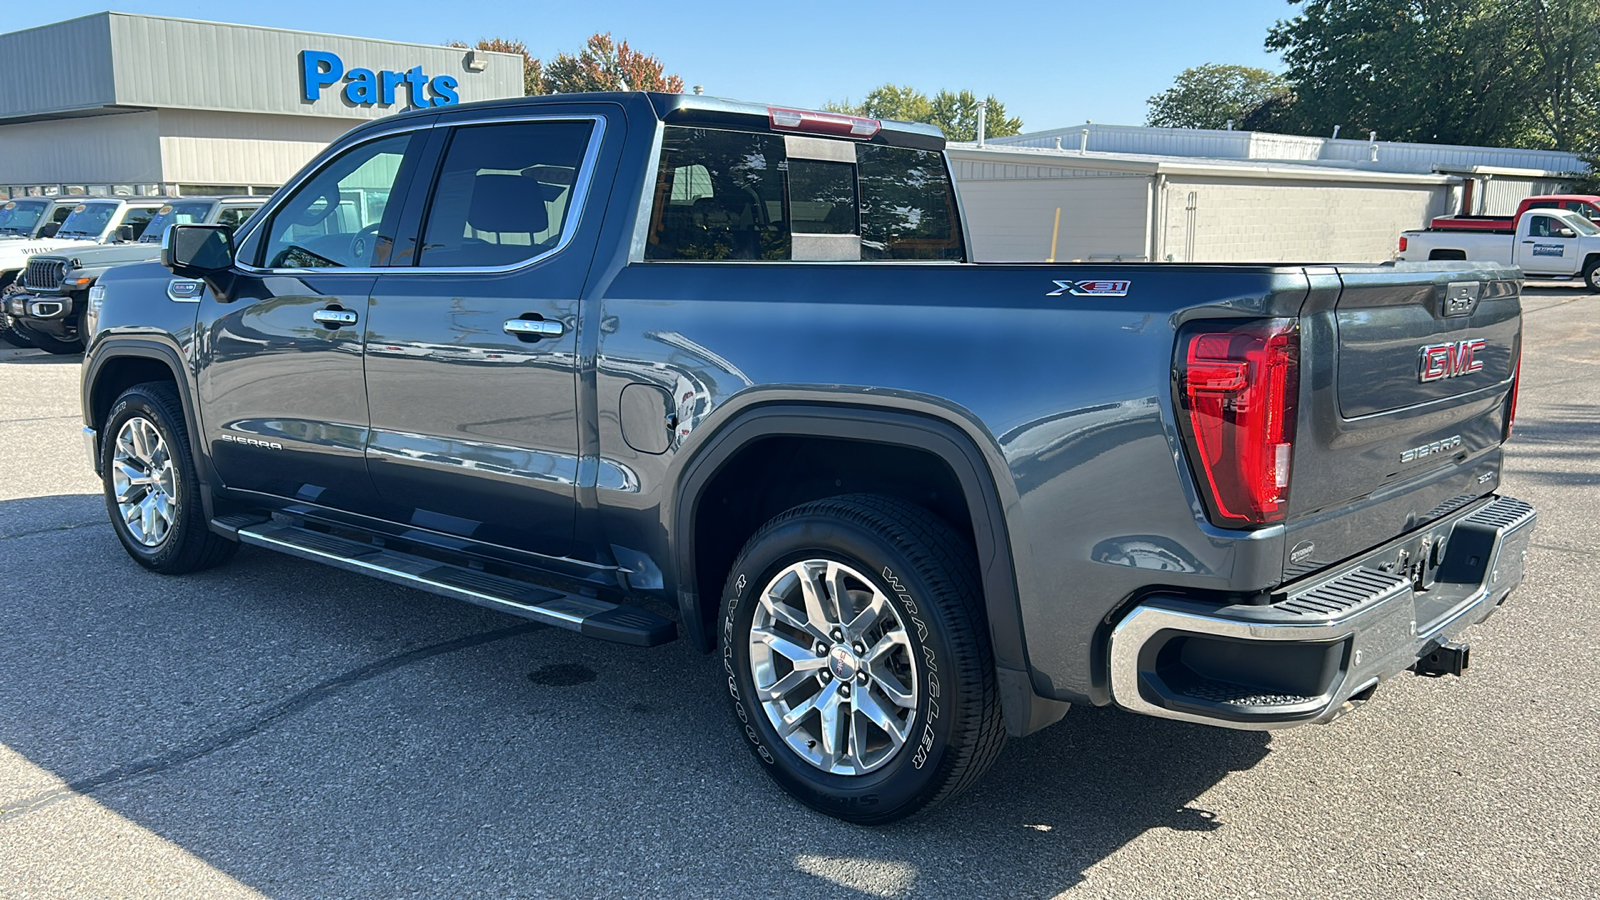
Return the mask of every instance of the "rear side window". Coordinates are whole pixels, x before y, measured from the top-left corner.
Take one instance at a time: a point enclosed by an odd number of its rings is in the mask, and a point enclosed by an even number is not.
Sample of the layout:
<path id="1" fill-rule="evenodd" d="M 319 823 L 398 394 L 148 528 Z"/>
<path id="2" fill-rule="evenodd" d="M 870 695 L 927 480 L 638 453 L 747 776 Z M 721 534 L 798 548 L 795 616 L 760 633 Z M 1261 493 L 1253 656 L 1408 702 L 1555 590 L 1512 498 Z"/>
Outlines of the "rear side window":
<path id="1" fill-rule="evenodd" d="M 578 211 L 573 205 L 573 194 L 594 128 L 593 122 L 534 121 L 457 127 L 453 130 L 430 201 L 418 264 L 427 267 L 499 267 L 517 264 L 554 249 Z"/>
<path id="2" fill-rule="evenodd" d="M 857 148 L 862 196 L 863 258 L 894 260 L 963 260 L 964 249 L 952 186 L 941 154 L 929 151 L 864 144 Z"/>
<path id="3" fill-rule="evenodd" d="M 656 260 L 959 260 L 965 257 L 954 198 L 942 153 L 902 148 L 805 138 L 791 145 L 778 135 L 673 126 L 666 129 L 644 258 Z"/>

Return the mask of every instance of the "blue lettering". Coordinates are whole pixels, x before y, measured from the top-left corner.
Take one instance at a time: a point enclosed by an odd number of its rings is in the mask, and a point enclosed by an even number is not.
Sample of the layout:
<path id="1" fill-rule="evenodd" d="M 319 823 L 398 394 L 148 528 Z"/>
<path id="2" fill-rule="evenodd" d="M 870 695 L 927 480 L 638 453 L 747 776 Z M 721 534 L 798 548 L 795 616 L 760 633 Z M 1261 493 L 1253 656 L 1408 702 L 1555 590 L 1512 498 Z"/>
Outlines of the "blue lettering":
<path id="1" fill-rule="evenodd" d="M 345 96 L 351 103 L 359 105 L 373 105 L 376 101 L 376 76 L 372 71 L 364 68 L 356 68 L 350 70 L 346 77 L 347 83 L 344 89 Z"/>
<path id="2" fill-rule="evenodd" d="M 436 107 L 452 105 L 459 103 L 459 96 L 457 90 L 459 83 L 455 77 L 447 75 L 442 75 L 433 78 L 430 84 L 430 88 L 435 95 L 431 102 Z"/>
<path id="3" fill-rule="evenodd" d="M 381 82 L 380 95 L 382 105 L 392 105 L 395 101 L 395 89 L 402 82 L 406 80 L 404 74 L 385 70 L 380 73 Z"/>
<path id="4" fill-rule="evenodd" d="M 344 67 L 341 59 L 335 54 L 321 51 L 303 50 L 301 56 L 303 98 L 308 101 L 315 101 L 319 99 L 321 89 L 333 85 L 343 77 Z"/>
<path id="5" fill-rule="evenodd" d="M 428 83 L 428 77 L 423 74 L 421 65 L 411 68 L 404 76 L 409 85 L 409 89 L 411 105 L 417 107 L 429 107 L 429 102 L 424 94 L 424 90 Z"/>

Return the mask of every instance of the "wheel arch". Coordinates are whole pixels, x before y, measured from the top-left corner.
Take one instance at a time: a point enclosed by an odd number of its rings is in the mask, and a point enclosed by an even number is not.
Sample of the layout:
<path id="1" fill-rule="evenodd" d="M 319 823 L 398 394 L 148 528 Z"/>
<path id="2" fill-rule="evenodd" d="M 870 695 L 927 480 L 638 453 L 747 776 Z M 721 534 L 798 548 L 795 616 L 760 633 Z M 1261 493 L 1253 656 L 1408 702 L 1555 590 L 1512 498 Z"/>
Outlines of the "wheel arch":
<path id="1" fill-rule="evenodd" d="M 97 343 L 86 358 L 82 384 L 82 397 L 85 425 L 100 432 L 118 395 L 133 385 L 153 381 L 171 381 L 178 393 L 184 416 L 191 452 L 201 475 L 202 497 L 208 509 L 211 505 L 210 494 L 211 472 L 208 455 L 203 452 L 203 439 L 182 354 L 175 345 L 146 337 L 134 338 L 108 337 Z M 93 461 L 96 473 L 100 473 L 101 461 L 97 452 Z"/>
<path id="2" fill-rule="evenodd" d="M 778 438 L 803 438 L 848 441 L 927 454 L 944 465 L 960 488 L 980 566 L 985 609 L 1008 729 L 1014 735 L 1024 734 L 1057 720 L 1067 706 L 1038 696 L 1034 690 L 1027 659 L 1015 562 L 1005 516 L 1009 480 L 999 448 L 976 421 L 960 422 L 946 410 L 933 411 L 860 401 L 781 400 L 751 401 L 728 415 L 709 433 L 695 443 L 676 480 L 662 520 L 672 538 L 671 551 L 685 636 L 698 649 L 708 652 L 716 647 L 714 620 L 721 601 L 721 582 L 709 587 L 714 576 L 700 571 L 697 527 L 709 487 L 721 472 L 761 442 Z"/>

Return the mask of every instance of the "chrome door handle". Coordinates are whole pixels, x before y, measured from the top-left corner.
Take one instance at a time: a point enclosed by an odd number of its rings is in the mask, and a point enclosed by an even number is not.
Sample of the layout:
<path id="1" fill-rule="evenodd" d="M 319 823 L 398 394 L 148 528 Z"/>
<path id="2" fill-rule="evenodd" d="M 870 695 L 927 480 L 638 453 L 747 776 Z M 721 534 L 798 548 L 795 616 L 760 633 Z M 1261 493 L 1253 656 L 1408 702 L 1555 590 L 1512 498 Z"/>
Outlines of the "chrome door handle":
<path id="1" fill-rule="evenodd" d="M 536 340 L 542 338 L 561 336 L 565 331 L 565 326 L 561 321 L 537 319 L 533 320 L 519 318 L 506 320 L 503 326 L 504 332 L 525 340 Z"/>
<path id="2" fill-rule="evenodd" d="M 339 308 L 329 308 L 315 311 L 312 315 L 313 321 L 328 328 L 332 329 L 357 324 L 358 316 L 356 312 Z"/>

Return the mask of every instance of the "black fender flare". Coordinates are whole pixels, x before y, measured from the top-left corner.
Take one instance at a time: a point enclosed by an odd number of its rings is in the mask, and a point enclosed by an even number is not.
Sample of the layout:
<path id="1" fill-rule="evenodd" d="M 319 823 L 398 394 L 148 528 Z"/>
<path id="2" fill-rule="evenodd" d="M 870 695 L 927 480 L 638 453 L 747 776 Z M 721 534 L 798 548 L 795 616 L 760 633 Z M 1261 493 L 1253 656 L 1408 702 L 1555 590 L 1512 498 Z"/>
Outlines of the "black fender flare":
<path id="1" fill-rule="evenodd" d="M 124 337 L 107 335 L 94 342 L 85 358 L 81 387 L 81 399 L 85 425 L 99 430 L 105 424 L 94 420 L 94 392 L 104 365 L 115 360 L 133 358 L 153 360 L 165 364 L 172 372 L 186 419 L 191 453 L 200 476 L 201 498 L 209 520 L 214 511 L 213 486 L 216 482 L 209 455 L 205 452 L 202 425 L 194 399 L 184 355 L 174 340 L 148 335 Z M 100 475 L 101 463 L 97 452 L 94 459 L 96 473 Z"/>
<path id="2" fill-rule="evenodd" d="M 676 569 L 678 601 L 686 638 L 702 652 L 715 648 L 716 636 L 705 628 L 695 569 L 694 524 L 703 490 L 724 464 L 751 442 L 773 436 L 830 437 L 901 446 L 934 454 L 949 467 L 961 486 L 972 522 L 1001 697 L 1009 732 L 1022 735 L 1059 719 L 1067 705 L 1040 697 L 1034 688 L 1027 659 L 1017 581 L 1002 497 L 994 466 L 1005 466 L 998 447 L 990 440 L 988 457 L 970 430 L 981 430 L 974 422 L 963 427 L 939 415 L 906 410 L 903 402 L 881 407 L 855 402 L 778 402 L 747 406 L 734 413 L 698 442 L 679 474 L 664 521 L 673 537 L 672 558 Z"/>

